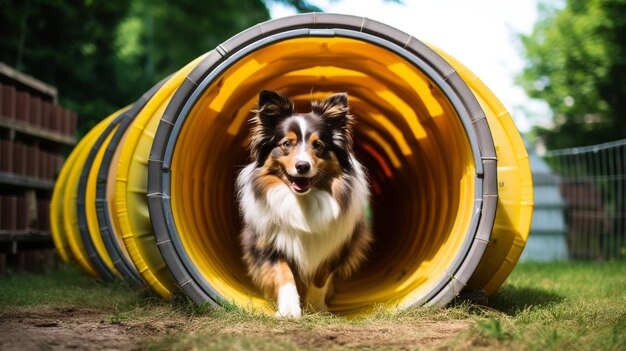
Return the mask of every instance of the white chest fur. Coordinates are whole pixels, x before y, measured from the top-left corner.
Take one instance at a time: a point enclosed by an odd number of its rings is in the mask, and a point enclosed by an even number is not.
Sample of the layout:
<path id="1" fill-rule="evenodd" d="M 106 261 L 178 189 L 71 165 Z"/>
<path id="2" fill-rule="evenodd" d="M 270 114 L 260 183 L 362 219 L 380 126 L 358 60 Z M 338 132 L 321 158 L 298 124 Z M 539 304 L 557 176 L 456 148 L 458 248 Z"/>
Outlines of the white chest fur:
<path id="1" fill-rule="evenodd" d="M 243 188 L 241 192 L 241 203 L 245 221 L 254 229 L 257 234 L 272 243 L 281 252 L 294 261 L 303 277 L 310 277 L 324 261 L 350 239 L 356 225 L 363 214 L 364 208 L 367 202 L 368 190 L 366 183 L 357 181 L 357 185 L 352 193 L 352 199 L 347 209 L 342 210 L 335 198 L 330 193 L 317 189 L 312 189 L 307 195 L 295 195 L 287 185 L 273 187 L 264 198 L 257 199 L 253 194 L 250 182 L 239 182 Z M 253 172 L 255 165 L 250 165 L 241 172 L 240 179 Z"/>

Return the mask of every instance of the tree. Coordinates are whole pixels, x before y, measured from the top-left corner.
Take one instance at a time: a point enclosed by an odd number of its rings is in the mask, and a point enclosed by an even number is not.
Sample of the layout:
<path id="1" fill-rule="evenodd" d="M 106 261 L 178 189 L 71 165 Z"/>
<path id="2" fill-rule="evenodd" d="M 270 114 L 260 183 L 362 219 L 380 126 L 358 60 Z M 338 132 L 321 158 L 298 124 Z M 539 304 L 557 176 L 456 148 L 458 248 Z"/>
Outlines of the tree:
<path id="1" fill-rule="evenodd" d="M 543 99 L 548 103 L 554 114 L 553 128 L 535 127 L 534 132 L 541 137 L 549 149 L 586 145 L 626 138 L 626 39 L 626 0 L 567 0 L 564 5 L 556 6 L 554 1 L 541 3 L 539 9 L 540 17 L 531 34 L 521 38 L 527 61 L 527 65 L 517 80 L 531 97 Z"/>
<path id="2" fill-rule="evenodd" d="M 191 0 L 183 0 L 174 2 L 166 0 L 134 0 L 129 12 L 118 28 L 116 42 L 118 64 L 120 68 L 117 79 L 124 86 L 134 87 L 133 99 L 138 98 L 142 92 L 147 91 L 152 85 L 176 71 L 200 55 L 213 49 L 226 39 L 255 24 L 269 19 L 269 12 L 261 0 L 207 0 L 203 1 Z"/>
<path id="3" fill-rule="evenodd" d="M 297 11 L 301 13 L 312 12 L 321 12 L 322 10 L 318 7 L 311 4 L 304 0 L 273 0 L 273 1 L 285 4 L 290 6 L 297 10 Z"/>
<path id="4" fill-rule="evenodd" d="M 269 12 L 263 0 L 182 0 L 178 1 L 156 0 L 0 0 L 0 60 L 58 88 L 61 103 L 79 113 L 79 129 L 84 132 L 112 112 L 136 100 L 154 84 L 233 35 L 255 24 L 269 19 Z M 302 0 L 275 0 L 294 7 L 299 11 L 320 10 Z"/>
<path id="5" fill-rule="evenodd" d="M 128 99 L 119 88 L 115 80 L 116 54 L 111 44 L 115 39 L 115 29 L 128 10 L 128 2 L 123 0 L 101 1 L 90 1 L 72 0 L 68 1 L 38 0 L 17 1 L 4 0 L 0 2 L 0 32 L 3 33 L 0 42 L 0 60 L 58 88 L 62 103 L 83 115 L 101 117 L 115 108 L 128 103 Z"/>

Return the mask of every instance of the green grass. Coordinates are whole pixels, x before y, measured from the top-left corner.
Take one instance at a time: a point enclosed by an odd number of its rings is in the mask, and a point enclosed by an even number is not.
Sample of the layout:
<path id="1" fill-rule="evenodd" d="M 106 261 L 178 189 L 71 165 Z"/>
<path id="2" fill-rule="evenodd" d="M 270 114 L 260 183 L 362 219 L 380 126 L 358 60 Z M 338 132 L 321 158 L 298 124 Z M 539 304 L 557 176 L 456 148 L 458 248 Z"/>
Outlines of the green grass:
<path id="1" fill-rule="evenodd" d="M 73 268 L 65 267 L 46 275 L 11 275 L 0 279 L 0 310 L 13 310 L 41 306 L 66 306 L 92 308 L 102 311 L 108 323 L 146 323 L 167 322 L 174 325 L 172 332 L 147 341 L 146 348 L 153 350 L 186 349 L 194 350 L 213 349 L 231 349 L 286 350 L 332 348 L 337 349 L 472 349 L 549 350 L 626 350 L 626 262 L 601 263 L 520 263 L 497 293 L 489 299 L 488 307 L 462 303 L 443 309 L 416 308 L 394 314 L 382 309 L 365 318 L 349 319 L 328 314 L 309 314 L 297 321 L 276 319 L 259 313 L 244 311 L 232 306 L 228 309 L 205 306 L 197 307 L 185 298 L 179 297 L 173 301 L 164 301 L 148 293 L 132 290 L 119 284 L 101 283 L 86 276 Z M 437 339 L 437 333 L 443 328 L 454 328 L 447 338 Z"/>
<path id="2" fill-rule="evenodd" d="M 91 308 L 109 308 L 113 305 L 125 305 L 132 304 L 142 298 L 140 294 L 118 283 L 103 283 L 89 277 L 74 267 L 63 265 L 58 269 L 45 274 L 10 274 L 0 279 L 0 309 L 22 306 L 29 306 L 33 307 L 50 305 L 61 306 L 67 305 Z"/>
<path id="3" fill-rule="evenodd" d="M 472 331 L 531 350 L 562 350 L 566 349 L 583 350 L 626 350 L 626 263 L 610 262 L 598 263 L 519 264 L 505 284 L 490 301 L 489 306 L 495 309 L 486 314 L 487 322 L 479 320 Z"/>

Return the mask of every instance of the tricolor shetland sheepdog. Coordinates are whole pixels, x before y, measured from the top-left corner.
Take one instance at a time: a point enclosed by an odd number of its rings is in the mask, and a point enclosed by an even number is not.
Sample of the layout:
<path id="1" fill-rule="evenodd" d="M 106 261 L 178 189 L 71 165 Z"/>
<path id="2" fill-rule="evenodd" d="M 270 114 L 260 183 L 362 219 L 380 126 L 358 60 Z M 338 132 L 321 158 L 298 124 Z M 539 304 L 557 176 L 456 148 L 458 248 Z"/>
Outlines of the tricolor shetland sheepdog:
<path id="1" fill-rule="evenodd" d="M 251 120 L 252 134 L 249 147 L 252 161 L 238 175 L 237 186 L 240 209 L 244 224 L 241 236 L 245 262 L 252 280 L 277 307 L 276 315 L 280 317 L 300 317 L 303 307 L 323 312 L 334 293 L 333 277 L 348 277 L 364 260 L 372 238 L 364 213 L 369 201 L 369 186 L 364 168 L 353 155 L 353 142 L 352 129 L 355 118 L 349 114 L 348 94 L 340 93 L 312 103 L 312 111 L 308 113 L 295 113 L 292 99 L 275 91 L 264 90 L 259 93 L 258 105 Z"/>

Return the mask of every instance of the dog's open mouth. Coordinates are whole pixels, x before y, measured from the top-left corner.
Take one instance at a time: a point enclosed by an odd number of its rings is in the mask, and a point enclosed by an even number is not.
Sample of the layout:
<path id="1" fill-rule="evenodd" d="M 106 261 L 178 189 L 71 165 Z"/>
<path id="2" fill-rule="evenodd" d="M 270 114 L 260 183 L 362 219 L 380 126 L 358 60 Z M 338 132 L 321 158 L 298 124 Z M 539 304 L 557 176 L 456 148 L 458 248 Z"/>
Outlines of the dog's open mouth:
<path id="1" fill-rule="evenodd" d="M 296 192 L 299 193 L 306 193 L 311 187 L 311 178 L 303 177 L 289 177 L 289 180 L 291 184 L 292 189 Z"/>

